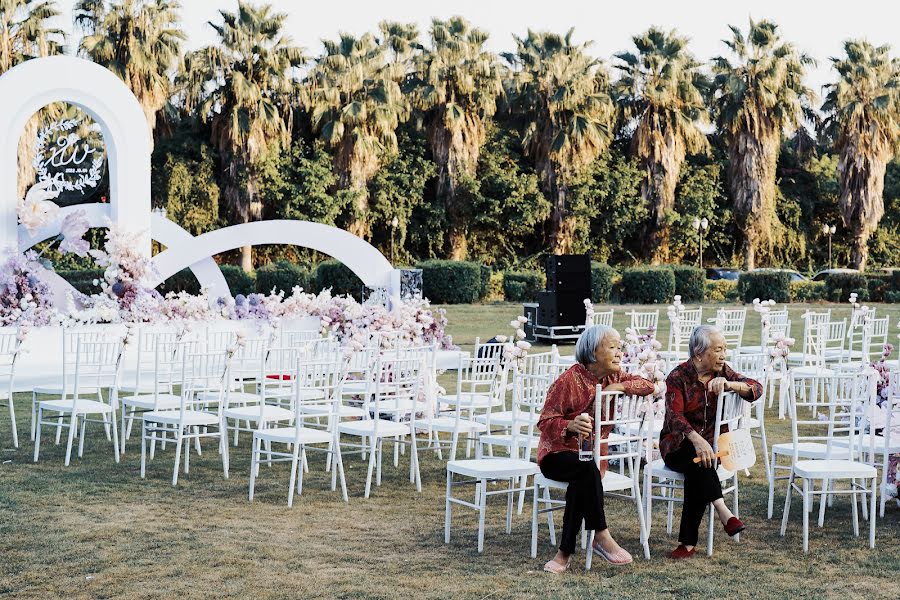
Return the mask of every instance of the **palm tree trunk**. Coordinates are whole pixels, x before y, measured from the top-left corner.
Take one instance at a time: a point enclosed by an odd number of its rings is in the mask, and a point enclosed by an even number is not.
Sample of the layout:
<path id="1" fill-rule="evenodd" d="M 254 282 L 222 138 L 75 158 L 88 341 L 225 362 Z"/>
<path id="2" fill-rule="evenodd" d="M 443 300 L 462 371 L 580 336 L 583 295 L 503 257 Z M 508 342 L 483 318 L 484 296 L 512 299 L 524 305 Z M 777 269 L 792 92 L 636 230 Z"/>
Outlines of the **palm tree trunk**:
<path id="1" fill-rule="evenodd" d="M 865 151 L 862 147 L 871 148 L 871 144 L 865 144 L 861 139 L 856 139 L 842 147 L 838 165 L 838 173 L 840 184 L 839 206 L 844 224 L 852 229 L 853 235 L 851 254 L 852 267 L 861 271 L 865 269 L 868 257 L 868 239 L 875 230 L 884 213 L 883 193 L 886 168 L 890 153 L 885 150 L 878 152 Z"/>
<path id="2" fill-rule="evenodd" d="M 674 209 L 677 184 L 685 154 L 684 144 L 670 133 L 664 135 L 665 145 L 644 160 L 645 175 L 641 185 L 641 195 L 651 208 L 651 218 L 647 249 L 647 255 L 652 265 L 669 262 L 672 258 L 669 245 L 670 235 L 670 214 Z"/>
<path id="3" fill-rule="evenodd" d="M 334 160 L 334 167 L 337 178 L 337 190 L 350 190 L 354 194 L 353 213 L 347 231 L 364 239 L 369 238 L 370 232 L 367 216 L 368 212 L 368 196 L 367 183 L 378 169 L 379 165 L 377 157 L 364 155 L 358 150 L 350 134 L 345 134 L 335 153 Z"/>
<path id="4" fill-rule="evenodd" d="M 753 132 L 743 129 L 735 133 L 729 145 L 729 183 L 736 215 L 745 235 L 745 246 L 744 269 L 750 270 L 756 267 L 756 255 L 761 245 L 771 242 L 772 228 L 777 219 L 775 212 L 775 200 L 776 188 L 775 183 L 779 136 L 780 132 L 774 127 L 762 124 Z"/>

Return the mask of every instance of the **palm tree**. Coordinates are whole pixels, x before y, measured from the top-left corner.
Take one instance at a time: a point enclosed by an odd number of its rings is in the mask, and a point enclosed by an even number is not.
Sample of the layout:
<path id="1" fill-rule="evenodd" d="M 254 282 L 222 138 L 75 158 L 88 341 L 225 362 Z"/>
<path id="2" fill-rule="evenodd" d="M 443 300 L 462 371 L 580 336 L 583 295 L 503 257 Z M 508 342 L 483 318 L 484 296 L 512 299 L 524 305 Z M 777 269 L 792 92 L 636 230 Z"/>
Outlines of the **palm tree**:
<path id="1" fill-rule="evenodd" d="M 623 74 L 613 87 L 614 97 L 623 111 L 624 122 L 633 129 L 631 140 L 632 152 L 638 157 L 644 173 L 640 194 L 650 209 L 651 218 L 646 249 L 652 263 L 668 262 L 669 258 L 669 222 L 675 203 L 675 193 L 681 167 L 687 154 L 706 150 L 708 143 L 698 124 L 707 120 L 704 94 L 708 87 L 708 80 L 700 71 L 700 64 L 685 50 L 689 39 L 654 27 L 632 39 L 638 53 L 626 52 L 616 54 L 619 63 L 614 66 Z"/>
<path id="2" fill-rule="evenodd" d="M 497 98 L 503 91 L 502 75 L 497 56 L 483 48 L 489 36 L 485 31 L 473 27 L 462 17 L 454 17 L 446 21 L 436 19 L 432 21 L 430 48 L 420 55 L 415 68 L 414 95 L 416 105 L 425 112 L 428 125 L 428 138 L 437 170 L 436 195 L 444 201 L 449 227 L 450 259 L 463 260 L 467 253 L 467 226 L 464 207 L 456 192 L 461 177 L 474 177 L 481 149 L 485 142 L 486 124 L 496 111 Z"/>
<path id="3" fill-rule="evenodd" d="M 729 184 L 737 218 L 745 233 L 744 267 L 749 270 L 755 267 L 757 251 L 764 245 L 771 245 L 771 230 L 777 221 L 775 210 L 776 182 L 776 164 L 781 141 L 785 131 L 797 127 L 813 94 L 803 83 L 806 67 L 815 63 L 813 59 L 779 38 L 776 24 L 765 20 L 757 22 L 751 20 L 746 37 L 736 26 L 729 26 L 733 38 L 724 42 L 738 60 L 734 64 L 724 57 L 713 58 L 716 121 L 727 142 L 729 163 Z"/>
<path id="4" fill-rule="evenodd" d="M 397 149 L 396 127 L 409 116 L 410 104 L 402 92 L 400 83 L 406 68 L 405 61 L 386 62 L 386 46 L 369 32 L 358 38 L 348 34 L 341 34 L 340 39 L 323 41 L 325 51 L 309 74 L 303 101 L 310 113 L 313 128 L 333 151 L 333 168 L 338 180 L 337 190 L 352 198 L 353 206 L 349 230 L 362 238 L 369 234 L 367 183 L 377 171 L 385 157 Z M 391 49 L 396 53 L 396 44 Z"/>
<path id="5" fill-rule="evenodd" d="M 0 75 L 15 66 L 29 59 L 62 53 L 65 36 L 61 30 L 51 26 L 50 21 L 60 15 L 56 0 L 39 1 L 25 0 L 0 0 Z M 36 114 L 28 122 L 18 145 L 18 193 L 21 198 L 34 179 L 34 171 L 31 160 L 40 119 Z"/>
<path id="6" fill-rule="evenodd" d="M 200 118 L 211 124 L 213 145 L 218 149 L 225 171 L 223 197 L 238 224 L 262 218 L 262 205 L 257 194 L 257 174 L 254 170 L 268 153 L 289 143 L 292 120 L 291 99 L 296 83 L 291 71 L 301 66 L 305 60 L 302 49 L 291 44 L 290 38 L 282 34 L 286 14 L 272 12 L 271 5 L 254 6 L 245 2 L 239 2 L 237 12 L 219 11 L 223 23 L 210 23 L 219 38 L 219 42 L 191 53 L 185 58 L 185 68 L 179 79 L 188 108 L 195 107 Z M 252 247 L 242 247 L 242 267 L 247 271 L 252 270 Z"/>
<path id="7" fill-rule="evenodd" d="M 542 190 L 551 200 L 550 242 L 552 251 L 558 254 L 573 251 L 577 221 L 568 211 L 569 184 L 609 146 L 615 109 L 609 94 L 608 74 L 600 61 L 585 54 L 588 44 L 574 45 L 571 40 L 573 29 L 564 36 L 552 33 L 530 31 L 525 38 L 514 36 L 518 51 L 503 56 L 514 68 L 510 93 L 513 112 L 521 116 L 525 123 L 523 142 L 525 152 L 533 162 L 540 178 Z"/>
<path id="8" fill-rule="evenodd" d="M 885 45 L 877 47 L 864 40 L 849 40 L 844 43 L 845 58 L 830 58 L 839 75 L 838 82 L 825 86 L 828 91 L 822 110 L 826 115 L 825 128 L 835 141 L 835 148 L 840 154 L 837 168 L 840 185 L 839 205 L 845 226 L 850 227 L 853 234 L 851 261 L 854 268 L 864 271 L 868 256 L 868 238 L 876 228 L 884 213 L 883 195 L 886 166 L 900 146 L 900 60 L 889 57 L 890 46 Z"/>
<path id="9" fill-rule="evenodd" d="M 80 43 L 79 50 L 85 56 L 112 71 L 124 81 L 136 96 L 143 109 L 152 138 L 156 126 L 157 114 L 165 105 L 172 93 L 170 74 L 180 60 L 182 44 L 187 36 L 178 27 L 181 7 L 178 0 L 125 0 L 114 3 L 103 0 L 79 0 L 74 7 L 73 15 L 76 24 L 85 34 Z"/>

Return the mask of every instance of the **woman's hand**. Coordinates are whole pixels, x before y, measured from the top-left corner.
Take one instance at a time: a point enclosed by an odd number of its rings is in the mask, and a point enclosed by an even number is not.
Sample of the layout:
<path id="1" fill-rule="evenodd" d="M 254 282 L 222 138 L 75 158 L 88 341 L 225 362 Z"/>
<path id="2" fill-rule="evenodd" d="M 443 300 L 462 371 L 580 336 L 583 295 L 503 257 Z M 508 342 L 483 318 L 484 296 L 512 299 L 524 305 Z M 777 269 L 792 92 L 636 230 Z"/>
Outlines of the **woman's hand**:
<path id="1" fill-rule="evenodd" d="M 581 414 L 576 417 L 576 418 L 569 422 L 566 429 L 570 432 L 577 435 L 578 434 L 590 435 L 593 431 L 593 419 L 589 415 Z"/>
<path id="2" fill-rule="evenodd" d="M 709 443 L 704 438 L 698 434 L 695 434 L 691 440 L 694 446 L 696 455 L 700 460 L 701 465 L 706 468 L 712 468 L 715 463 L 715 459 L 713 450 Z"/>
<path id="3" fill-rule="evenodd" d="M 707 384 L 707 389 L 712 392 L 718 395 L 725 391 L 729 391 L 729 384 L 728 380 L 724 377 L 717 377 L 710 380 Z"/>

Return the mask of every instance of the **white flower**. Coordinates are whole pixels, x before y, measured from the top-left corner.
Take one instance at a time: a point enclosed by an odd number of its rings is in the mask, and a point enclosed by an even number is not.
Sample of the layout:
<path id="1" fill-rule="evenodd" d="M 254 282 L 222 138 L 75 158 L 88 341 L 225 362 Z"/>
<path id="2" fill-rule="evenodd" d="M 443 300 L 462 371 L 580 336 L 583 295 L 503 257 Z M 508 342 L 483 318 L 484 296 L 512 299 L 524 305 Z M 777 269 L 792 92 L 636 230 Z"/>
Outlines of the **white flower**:
<path id="1" fill-rule="evenodd" d="M 520 340 L 525 338 L 526 336 L 524 330 L 520 329 L 518 329 L 515 334 L 515 337 Z"/>
<path id="2" fill-rule="evenodd" d="M 528 342 L 523 340 L 519 340 L 521 341 L 516 342 L 516 347 L 519 349 L 523 350 L 527 350 L 531 348 L 531 344 Z"/>
<path id="3" fill-rule="evenodd" d="M 518 323 L 524 324 L 528 322 L 528 318 L 524 316 L 518 316 L 517 319 Z"/>
<path id="4" fill-rule="evenodd" d="M 510 321 L 510 327 L 515 328 L 513 329 L 518 329 L 520 325 L 518 319 L 517 319 Z"/>
<path id="5" fill-rule="evenodd" d="M 505 343 L 508 339 L 508 337 L 504 335 L 495 335 L 495 340 L 500 343 Z"/>
<path id="6" fill-rule="evenodd" d="M 53 191 L 49 189 L 53 183 L 50 179 L 37 183 L 29 189 L 24 199 L 18 203 L 17 212 L 20 223 L 31 233 L 52 222 L 57 216 L 59 208 L 51 199 L 58 197 L 59 191 Z"/>

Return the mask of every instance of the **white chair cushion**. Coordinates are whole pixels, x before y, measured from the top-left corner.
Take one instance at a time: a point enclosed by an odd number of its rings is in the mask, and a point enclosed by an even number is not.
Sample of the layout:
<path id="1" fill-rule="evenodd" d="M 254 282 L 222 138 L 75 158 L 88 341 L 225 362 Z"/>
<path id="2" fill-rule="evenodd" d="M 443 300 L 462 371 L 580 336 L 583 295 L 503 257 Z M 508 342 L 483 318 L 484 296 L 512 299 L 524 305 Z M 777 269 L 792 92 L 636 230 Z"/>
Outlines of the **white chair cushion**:
<path id="1" fill-rule="evenodd" d="M 307 404 L 300 406 L 300 412 L 309 415 L 319 415 L 324 416 L 332 413 L 332 404 Z M 345 405 L 340 405 L 338 409 L 338 416 L 343 418 L 352 417 L 365 417 L 368 413 L 368 411 L 360 407 L 349 406 Z"/>
<path id="2" fill-rule="evenodd" d="M 856 437 L 855 443 L 861 451 L 867 452 L 870 448 L 873 440 L 869 434 L 863 434 Z M 892 435 L 887 451 L 890 454 L 900 453 L 900 436 L 896 436 Z M 877 453 L 883 453 L 885 449 L 885 436 L 876 435 L 874 438 L 874 448 Z M 833 441 L 834 445 L 844 448 L 849 446 L 849 439 L 842 439 Z"/>
<path id="3" fill-rule="evenodd" d="M 178 410 L 168 410 L 164 411 L 151 411 L 143 414 L 144 421 L 165 424 L 177 424 L 180 422 L 187 426 L 216 425 L 220 423 L 219 417 L 215 414 L 203 411 L 189 410 L 184 411 L 183 416 L 183 422 L 181 419 L 181 412 Z"/>
<path id="4" fill-rule="evenodd" d="M 171 394 L 160 394 L 158 397 L 158 403 L 155 403 L 153 395 L 126 396 L 121 398 L 123 405 L 129 407 L 149 410 L 154 409 L 171 409 L 180 407 L 180 396 Z"/>
<path id="5" fill-rule="evenodd" d="M 795 463 L 793 470 L 796 475 L 805 479 L 844 478 L 873 478 L 877 476 L 877 471 L 875 467 L 854 461 L 828 459 L 830 460 L 800 460 Z"/>
<path id="6" fill-rule="evenodd" d="M 78 399 L 75 405 L 75 410 L 76 414 L 103 414 L 112 412 L 111 406 L 96 400 Z M 56 400 L 42 401 L 38 403 L 40 408 L 53 411 L 67 413 L 72 413 L 73 403 L 72 399 L 58 399 Z"/>
<path id="7" fill-rule="evenodd" d="M 513 423 L 513 415 L 512 411 L 490 412 L 490 422 L 492 426 L 501 427 L 512 427 Z M 519 411 L 517 413 L 518 423 L 526 425 L 533 422 L 535 425 L 540 418 L 540 413 L 536 412 L 532 418 L 531 412 Z M 488 418 L 487 414 L 475 415 L 475 420 L 481 423 L 487 423 Z"/>
<path id="8" fill-rule="evenodd" d="M 797 453 L 800 458 L 809 459 L 824 459 L 827 455 L 828 448 L 825 443 L 809 442 L 801 442 L 798 446 Z M 793 455 L 793 442 L 775 444 L 771 447 L 773 453 L 781 455 Z M 841 459 L 849 457 L 849 453 L 846 447 L 840 447 L 834 442 L 831 449 L 831 458 Z"/>
<path id="9" fill-rule="evenodd" d="M 333 435 L 327 431 L 300 427 L 298 439 L 297 429 L 293 427 L 281 427 L 268 429 L 258 430 L 254 432 L 254 439 L 280 443 L 294 443 L 296 439 L 299 444 L 330 443 L 333 439 Z"/>
<path id="10" fill-rule="evenodd" d="M 539 469 L 537 464 L 527 460 L 508 458 L 484 458 L 480 459 L 469 459 L 449 461 L 447 465 L 447 470 L 452 473 L 480 479 L 504 479 L 525 476 L 539 473 Z"/>
<path id="11" fill-rule="evenodd" d="M 459 404 L 464 408 L 484 409 L 490 407 L 499 406 L 503 404 L 502 400 L 491 396 L 487 394 L 469 393 L 468 392 L 461 394 L 453 394 L 439 397 L 439 402 L 452 406 Z"/>
<path id="12" fill-rule="evenodd" d="M 260 420 L 260 409 L 259 405 L 248 405 L 248 406 L 229 408 L 223 412 L 224 418 L 253 421 L 255 422 Z M 292 411 L 282 407 L 271 405 L 264 405 L 262 408 L 262 421 L 279 421 L 292 419 L 294 415 Z"/>
<path id="13" fill-rule="evenodd" d="M 417 428 L 426 430 L 430 427 L 432 430 L 440 432 L 452 432 L 456 430 L 457 424 L 455 417 L 445 416 L 432 418 L 430 422 L 426 419 L 417 419 L 415 422 Z M 486 424 L 464 419 L 460 419 L 458 423 L 458 430 L 468 432 L 483 432 L 487 430 Z"/>
<path id="14" fill-rule="evenodd" d="M 511 447 L 512 443 L 512 434 L 491 434 L 481 436 L 479 440 L 482 445 Z M 537 448 L 540 440 L 540 436 L 533 436 L 530 438 L 524 433 L 517 436 L 516 444 L 520 447 L 524 447 L 528 445 L 532 448 Z"/>
<path id="15" fill-rule="evenodd" d="M 359 436 L 371 436 L 375 435 L 375 420 L 371 419 L 345 422 L 340 423 L 339 428 L 340 433 L 345 434 Z M 410 424 L 378 419 L 378 426 L 377 437 L 390 437 L 410 434 Z"/>

